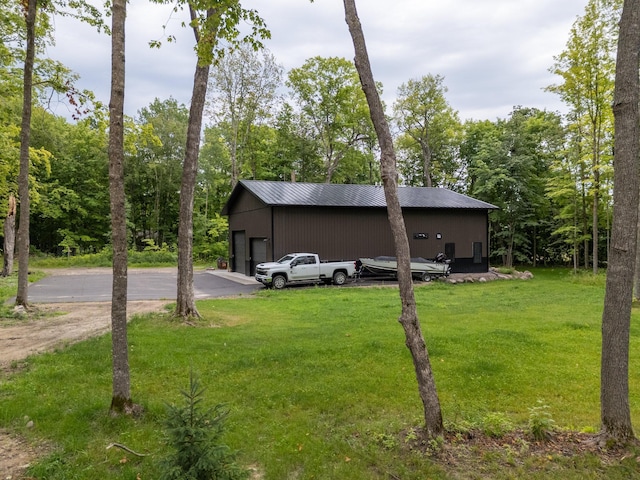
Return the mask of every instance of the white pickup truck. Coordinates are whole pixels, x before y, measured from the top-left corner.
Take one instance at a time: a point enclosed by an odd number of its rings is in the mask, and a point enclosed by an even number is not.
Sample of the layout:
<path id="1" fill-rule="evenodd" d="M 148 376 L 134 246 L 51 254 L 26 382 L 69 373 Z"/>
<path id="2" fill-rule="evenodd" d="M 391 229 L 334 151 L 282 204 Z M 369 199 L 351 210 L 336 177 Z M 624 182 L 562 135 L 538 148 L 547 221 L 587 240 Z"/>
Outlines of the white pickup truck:
<path id="1" fill-rule="evenodd" d="M 336 285 L 343 285 L 349 277 L 353 277 L 356 271 L 355 261 L 324 262 L 320 260 L 317 254 L 307 253 L 294 253 L 286 255 L 275 262 L 262 263 L 257 265 L 255 279 L 266 286 L 281 289 L 290 283 L 308 283 L 319 282 L 332 283 Z"/>

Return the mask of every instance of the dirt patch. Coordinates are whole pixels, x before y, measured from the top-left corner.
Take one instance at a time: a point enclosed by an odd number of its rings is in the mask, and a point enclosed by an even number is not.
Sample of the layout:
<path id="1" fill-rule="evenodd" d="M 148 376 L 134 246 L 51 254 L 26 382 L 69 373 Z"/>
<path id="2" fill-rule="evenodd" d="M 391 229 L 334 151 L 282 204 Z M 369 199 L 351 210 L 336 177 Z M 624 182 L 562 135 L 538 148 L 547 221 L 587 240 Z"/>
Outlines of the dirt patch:
<path id="1" fill-rule="evenodd" d="M 529 434 L 521 430 L 512 431 L 500 436 L 491 436 L 479 431 L 469 431 L 464 434 L 447 432 L 442 443 L 435 447 L 425 438 L 425 432 L 420 429 L 414 429 L 403 440 L 406 449 L 419 451 L 431 457 L 433 461 L 447 471 L 449 477 L 457 479 L 477 479 L 494 478 L 495 468 L 500 470 L 502 478 L 517 478 L 521 468 L 533 472 L 553 472 L 555 468 L 569 468 L 572 459 L 591 455 L 599 460 L 601 468 L 618 464 L 630 460 L 633 465 L 637 465 L 640 459 L 637 455 L 638 441 L 633 441 L 626 445 L 612 445 L 607 447 L 599 434 L 595 434 L 567 431 L 558 431 L 549 434 L 547 439 L 543 441 L 536 440 Z"/>
<path id="2" fill-rule="evenodd" d="M 35 448 L 22 439 L 11 434 L 3 430 L 0 430 L 0 477 L 2 480 L 15 479 L 20 479 L 29 465 L 38 455 Z"/>
<path id="3" fill-rule="evenodd" d="M 31 355 L 46 352 L 108 332 L 111 326 L 111 302 L 97 302 L 93 303 L 71 303 L 43 304 L 37 305 L 38 318 L 12 321 L 7 325 L 0 324 L 0 370 L 9 372 L 19 362 Z M 28 466 L 37 456 L 35 450 L 23 440 L 0 429 L 0 480 L 20 479 Z M 127 315 L 129 319 L 133 315 L 154 312 L 162 312 L 168 301 L 135 301 L 127 303 Z"/>

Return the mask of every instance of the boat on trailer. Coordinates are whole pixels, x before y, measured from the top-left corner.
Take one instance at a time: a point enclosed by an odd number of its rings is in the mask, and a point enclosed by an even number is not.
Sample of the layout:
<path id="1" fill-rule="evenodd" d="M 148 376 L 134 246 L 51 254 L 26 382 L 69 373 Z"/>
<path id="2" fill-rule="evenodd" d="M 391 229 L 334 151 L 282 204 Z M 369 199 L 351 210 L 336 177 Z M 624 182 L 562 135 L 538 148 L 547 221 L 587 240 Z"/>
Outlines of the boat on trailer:
<path id="1" fill-rule="evenodd" d="M 439 253 L 434 260 L 429 260 L 421 257 L 411 258 L 411 271 L 413 276 L 419 278 L 424 281 L 430 281 L 437 278 L 446 277 L 450 274 L 451 270 L 450 260 L 446 258 L 445 254 Z M 384 256 L 378 256 L 373 258 L 359 258 L 363 268 L 374 274 L 387 275 L 397 275 L 398 266 L 396 257 Z"/>

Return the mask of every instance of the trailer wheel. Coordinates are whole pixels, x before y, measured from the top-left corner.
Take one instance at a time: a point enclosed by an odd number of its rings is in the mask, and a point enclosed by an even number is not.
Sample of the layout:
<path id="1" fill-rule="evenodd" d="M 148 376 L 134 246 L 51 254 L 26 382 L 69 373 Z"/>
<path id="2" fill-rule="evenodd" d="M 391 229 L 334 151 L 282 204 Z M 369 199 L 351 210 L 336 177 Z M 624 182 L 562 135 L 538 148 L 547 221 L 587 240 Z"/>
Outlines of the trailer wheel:
<path id="1" fill-rule="evenodd" d="M 432 278 L 431 277 L 427 272 L 423 272 L 421 276 L 422 281 L 426 282 L 430 282 Z"/>
<path id="2" fill-rule="evenodd" d="M 336 285 L 341 285 L 345 284 L 347 277 L 345 273 L 341 271 L 338 271 L 334 273 L 333 278 L 333 284 Z"/>
<path id="3" fill-rule="evenodd" d="M 277 275 L 273 277 L 272 281 L 272 285 L 274 289 L 281 289 L 285 287 L 287 282 L 285 277 L 282 275 Z"/>

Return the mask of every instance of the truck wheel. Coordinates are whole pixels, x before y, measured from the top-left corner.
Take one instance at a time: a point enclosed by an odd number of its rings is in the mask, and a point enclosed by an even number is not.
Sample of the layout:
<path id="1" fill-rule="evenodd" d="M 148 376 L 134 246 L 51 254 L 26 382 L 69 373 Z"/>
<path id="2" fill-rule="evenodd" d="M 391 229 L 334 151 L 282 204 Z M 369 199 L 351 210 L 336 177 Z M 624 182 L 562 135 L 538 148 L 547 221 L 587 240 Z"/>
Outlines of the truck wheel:
<path id="1" fill-rule="evenodd" d="M 430 282 L 432 278 L 431 277 L 427 272 L 424 272 L 421 277 L 422 281 L 426 282 Z"/>
<path id="2" fill-rule="evenodd" d="M 341 271 L 339 271 L 334 273 L 333 278 L 333 284 L 336 285 L 343 285 L 346 281 L 347 277 L 345 273 Z"/>
<path id="3" fill-rule="evenodd" d="M 273 278 L 272 283 L 273 288 L 277 289 L 281 289 L 285 287 L 287 282 L 286 281 L 285 277 L 281 275 L 278 275 Z"/>

